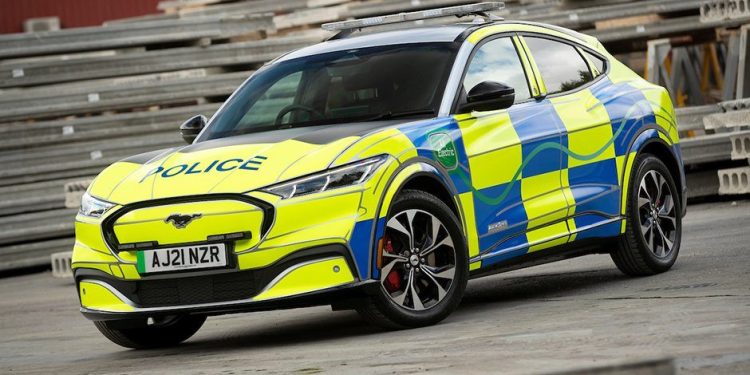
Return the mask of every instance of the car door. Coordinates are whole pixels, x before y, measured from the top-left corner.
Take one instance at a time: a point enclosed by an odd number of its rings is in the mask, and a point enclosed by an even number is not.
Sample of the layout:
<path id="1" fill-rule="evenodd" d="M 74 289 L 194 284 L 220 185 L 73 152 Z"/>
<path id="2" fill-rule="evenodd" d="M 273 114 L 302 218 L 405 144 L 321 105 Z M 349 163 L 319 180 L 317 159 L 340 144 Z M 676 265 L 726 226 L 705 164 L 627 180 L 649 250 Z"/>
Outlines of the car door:
<path id="1" fill-rule="evenodd" d="M 598 86 L 607 85 L 607 81 L 594 79 L 605 70 L 604 60 L 594 53 L 572 43 L 542 35 L 528 34 L 521 37 L 544 83 L 549 99 L 564 128 L 562 139 L 563 150 L 561 172 L 561 183 L 569 205 L 567 224 L 571 233 L 570 241 L 595 236 L 602 230 L 598 227 L 609 225 L 613 228 L 603 228 L 609 233 L 619 231 L 619 218 L 620 190 L 617 172 L 617 164 L 612 126 L 605 104 L 598 99 L 596 93 Z"/>
<path id="2" fill-rule="evenodd" d="M 561 171 L 562 155 L 561 150 L 562 128 L 551 102 L 543 99 L 544 94 L 533 78 L 531 67 L 519 41 L 515 36 L 493 36 L 479 43 L 468 61 L 461 91 L 458 96 L 459 103 L 473 86 L 484 81 L 496 81 L 516 89 L 516 103 L 507 110 L 457 115 L 469 161 L 474 208 L 479 246 L 483 266 L 568 241 L 568 230 L 565 221 L 569 203 L 561 188 Z"/>

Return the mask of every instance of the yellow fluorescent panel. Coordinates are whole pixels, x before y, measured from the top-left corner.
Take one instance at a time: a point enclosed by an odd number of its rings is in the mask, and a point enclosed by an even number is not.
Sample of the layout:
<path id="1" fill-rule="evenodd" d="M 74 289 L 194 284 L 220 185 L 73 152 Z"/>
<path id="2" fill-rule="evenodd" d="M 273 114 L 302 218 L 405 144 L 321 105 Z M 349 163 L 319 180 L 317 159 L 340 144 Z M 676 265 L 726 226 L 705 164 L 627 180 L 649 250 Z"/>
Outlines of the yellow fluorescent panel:
<path id="1" fill-rule="evenodd" d="M 576 205 L 575 198 L 570 187 L 569 178 L 569 171 L 570 170 L 566 169 L 561 170 L 562 191 L 565 197 L 568 206 L 567 215 L 571 216 L 575 213 L 576 209 Z"/>
<path id="2" fill-rule="evenodd" d="M 548 222 L 557 220 L 565 216 L 567 212 L 567 200 L 564 193 L 560 188 L 561 171 L 555 171 L 540 175 L 521 179 L 521 185 L 522 197 L 527 216 L 529 220 L 529 227 L 536 227 Z"/>
<path id="3" fill-rule="evenodd" d="M 669 144 L 678 143 L 679 139 L 678 130 L 676 124 L 676 119 L 673 110 L 672 110 L 671 99 L 668 93 L 664 88 L 654 85 L 649 85 L 640 90 L 649 102 L 654 113 L 657 124 L 669 135 L 669 138 L 662 138 Z"/>
<path id="4" fill-rule="evenodd" d="M 104 311 L 119 312 L 125 312 L 134 310 L 134 308 L 121 300 L 106 288 L 100 285 L 89 282 L 83 281 L 79 283 L 79 290 L 82 307 Z"/>
<path id="5" fill-rule="evenodd" d="M 560 177 L 560 170 L 550 172 L 530 177 L 526 177 L 521 180 L 521 191 L 523 202 L 541 196 L 554 191 L 559 191 L 561 182 Z"/>
<path id="6" fill-rule="evenodd" d="M 236 210 L 229 209 L 225 211 L 213 208 L 213 202 L 196 203 L 153 207 L 132 211 L 133 215 L 127 214 L 118 220 L 113 227 L 119 243 L 127 243 L 157 241 L 162 244 L 186 243 L 204 241 L 211 235 L 244 232 L 250 231 L 252 235 L 251 241 L 256 244 L 259 240 L 261 226 L 263 219 L 263 213 L 258 209 L 250 209 L 248 204 L 235 205 Z M 175 213 L 202 213 L 201 217 L 194 219 L 190 224 L 189 230 L 178 229 L 170 222 L 166 222 L 164 219 Z"/>
<path id="7" fill-rule="evenodd" d="M 106 263 L 112 263 L 117 262 L 116 258 L 108 251 L 106 253 L 99 251 L 94 250 L 80 242 L 76 241 L 74 245 L 74 250 L 73 255 L 72 262 L 83 262 Z"/>
<path id="8" fill-rule="evenodd" d="M 111 254 L 108 249 L 106 244 L 104 242 L 99 222 L 93 223 L 79 221 L 75 221 L 75 227 L 76 239 L 81 243 L 86 245 L 90 250 L 99 252 L 105 254 Z"/>
<path id="9" fill-rule="evenodd" d="M 520 144 L 520 140 L 513 126 L 509 115 L 507 111 L 499 112 L 480 116 L 476 118 L 470 118 L 458 122 L 462 135 L 466 150 L 467 156 L 471 156 L 506 147 Z"/>
<path id="10" fill-rule="evenodd" d="M 391 183 L 386 192 L 381 206 L 379 214 L 380 218 L 384 218 L 387 214 L 392 201 L 398 189 L 408 177 L 418 172 L 422 171 L 422 167 L 416 163 L 410 165 L 406 167 L 398 173 Z"/>
<path id="11" fill-rule="evenodd" d="M 102 199 L 109 199 L 111 192 L 123 178 L 139 169 L 142 165 L 124 162 L 118 162 L 105 169 L 96 179 L 96 183 L 92 183 L 90 193 L 95 196 Z"/>
<path id="12" fill-rule="evenodd" d="M 529 249 L 529 252 L 533 252 L 559 245 L 565 244 L 567 242 L 568 226 L 565 220 L 557 223 L 538 229 L 527 232 L 528 243 L 532 245 Z"/>
<path id="13" fill-rule="evenodd" d="M 539 70 L 533 55 L 528 47 L 523 37 L 519 37 L 518 39 L 522 47 L 525 52 L 531 69 L 537 85 L 536 87 L 539 89 L 541 95 L 546 95 L 548 92 L 545 83 Z"/>
<path id="14" fill-rule="evenodd" d="M 523 67 L 532 90 L 532 96 L 536 97 L 542 93 L 539 83 L 535 77 L 539 77 L 536 71 L 537 67 L 536 67 L 535 63 L 532 63 L 529 57 L 528 49 L 523 39 L 519 37 L 514 37 L 513 40 L 515 46 L 520 56 Z M 545 91 L 546 94 L 546 88 Z"/>
<path id="15" fill-rule="evenodd" d="M 610 70 L 607 76 L 613 83 L 639 82 L 643 79 L 616 59 L 606 52 L 605 54 L 608 58 L 610 66 Z"/>
<path id="16" fill-rule="evenodd" d="M 516 174 L 521 167 L 523 155 L 521 145 L 519 145 L 498 150 L 469 158 L 469 162 L 471 173 L 472 184 L 475 189 L 481 189 L 507 183 L 513 181 Z"/>
<path id="17" fill-rule="evenodd" d="M 253 237 L 250 241 L 254 243 L 258 242 L 264 213 L 258 208 L 251 204 L 235 200 L 219 200 L 217 201 L 195 202 L 143 208 L 129 212 L 117 220 L 114 226 L 115 233 L 120 243 L 144 242 L 157 241 L 161 244 L 182 243 L 204 241 L 211 235 L 251 231 Z M 190 222 L 190 230 L 177 229 L 171 222 L 165 222 L 166 218 L 175 213 L 190 214 L 195 212 L 203 215 Z"/>
<path id="18" fill-rule="evenodd" d="M 121 204 L 138 201 L 181 195 L 236 192 L 247 190 L 252 186 L 268 185 L 277 181 L 278 173 L 266 173 L 270 171 L 282 171 L 289 166 L 289 161 L 298 159 L 313 151 L 325 147 L 325 145 L 315 145 L 293 140 L 287 140 L 276 144 L 237 145 L 186 153 L 174 152 L 162 160 L 140 166 L 137 170 L 119 183 L 119 188 L 109 197 L 113 201 Z M 241 164 L 257 156 L 265 156 L 259 170 L 241 169 Z M 226 166 L 229 170 L 222 172 L 217 171 L 218 166 L 208 168 L 213 161 L 229 161 Z M 308 158 L 319 163 L 319 169 L 324 169 L 329 161 L 318 158 Z M 124 176 L 105 173 L 106 176 L 120 180 Z M 163 168 L 163 172 L 156 174 L 152 173 L 159 167 Z M 191 168 L 196 168 L 194 173 L 187 173 Z M 165 177 L 165 173 L 171 176 Z"/>
<path id="19" fill-rule="evenodd" d="M 259 208 L 251 204 L 236 200 L 208 200 L 210 201 L 183 203 L 166 205 L 143 208 L 131 211 L 124 215 L 118 219 L 116 225 L 135 223 L 143 221 L 164 220 L 166 214 L 183 211 L 187 213 L 192 211 L 199 212 L 203 215 L 201 218 L 195 219 L 195 223 L 209 216 L 240 212 L 260 211 Z"/>
<path id="20" fill-rule="evenodd" d="M 570 152 L 568 156 L 568 167 L 570 168 L 613 158 L 616 156 L 614 146 L 611 142 L 613 135 L 609 116 L 605 108 L 593 95 L 589 90 L 583 90 L 570 97 L 552 98 L 553 105 L 558 115 L 563 122 L 568 133 L 568 148 Z"/>
<path id="21" fill-rule="evenodd" d="M 623 186 L 623 175 L 625 164 L 627 160 L 628 155 L 624 155 L 616 157 L 616 164 L 618 180 L 618 185 Z"/>
<path id="22" fill-rule="evenodd" d="M 323 224 L 346 220 L 349 226 L 353 225 L 356 219 L 355 215 L 358 209 L 362 192 L 354 191 L 349 193 L 331 196 L 326 198 L 317 198 L 311 199 L 305 196 L 291 199 L 278 206 L 275 221 L 267 237 L 272 238 L 310 228 L 314 228 L 321 233 L 341 233 L 337 230 L 332 231 Z M 306 237 L 308 239 L 321 237 Z"/>
<path id="23" fill-rule="evenodd" d="M 73 269 L 84 268 L 95 269 L 108 274 L 111 274 L 110 263 L 94 263 L 79 261 L 77 262 L 72 262 L 71 266 Z"/>
<path id="24" fill-rule="evenodd" d="M 357 137 L 346 137 L 326 145 L 327 146 L 311 150 L 307 154 L 301 155 L 299 159 L 287 169 L 284 172 L 278 179 L 282 181 L 298 176 L 307 174 L 311 172 L 323 169 L 328 166 L 322 166 L 321 161 L 326 161 L 331 160 L 359 138 Z"/>
<path id="25" fill-rule="evenodd" d="M 479 242 L 476 227 L 476 220 L 474 208 L 473 196 L 471 192 L 467 192 L 459 195 L 460 202 L 463 209 L 463 215 L 465 219 L 466 229 L 467 233 L 466 234 L 468 242 L 468 252 L 469 258 L 479 255 Z"/>
<path id="26" fill-rule="evenodd" d="M 356 142 L 341 152 L 341 155 L 334 161 L 333 165 L 341 165 L 356 160 L 363 159 L 368 157 L 386 153 L 397 155 L 407 152 L 409 154 L 416 156 L 416 152 L 414 146 L 408 138 L 396 128 L 393 128 L 376 133 L 368 137 L 366 141 Z"/>
<path id="27" fill-rule="evenodd" d="M 479 189 L 494 186 L 512 181 L 522 162 L 522 150 L 519 137 L 513 127 L 507 111 L 496 113 L 476 118 L 465 119 L 459 122 L 469 162 L 473 187 Z"/>
<path id="28" fill-rule="evenodd" d="M 636 152 L 633 152 L 628 155 L 625 167 L 625 170 L 623 175 L 625 179 L 622 185 L 621 197 L 621 214 L 624 215 L 626 214 L 627 206 L 627 201 L 628 193 L 633 165 L 637 154 Z M 618 163 L 618 166 L 622 163 Z"/>
<path id="29" fill-rule="evenodd" d="M 350 283 L 355 280 L 349 267 L 343 257 L 338 257 L 333 259 L 323 260 L 305 265 L 299 266 L 288 273 L 266 290 L 252 300 L 258 301 L 295 295 L 326 289 Z"/>
<path id="30" fill-rule="evenodd" d="M 239 268 L 243 270 L 260 268 L 268 266 L 276 262 L 286 256 L 300 250 L 313 247 L 334 244 L 345 244 L 346 240 L 339 238 L 325 238 L 314 240 L 309 240 L 291 243 L 292 242 L 282 242 L 283 238 L 276 240 L 269 240 L 268 243 L 275 245 L 260 248 L 243 254 L 238 254 L 238 260 Z M 264 246 L 268 245 L 264 241 Z"/>
<path id="31" fill-rule="evenodd" d="M 613 137 L 611 125 L 607 124 L 606 125 L 589 128 L 590 129 L 581 130 L 568 134 L 569 149 L 572 153 L 568 158 L 568 167 L 570 168 L 615 158 L 616 156 L 614 145 L 611 141 Z"/>

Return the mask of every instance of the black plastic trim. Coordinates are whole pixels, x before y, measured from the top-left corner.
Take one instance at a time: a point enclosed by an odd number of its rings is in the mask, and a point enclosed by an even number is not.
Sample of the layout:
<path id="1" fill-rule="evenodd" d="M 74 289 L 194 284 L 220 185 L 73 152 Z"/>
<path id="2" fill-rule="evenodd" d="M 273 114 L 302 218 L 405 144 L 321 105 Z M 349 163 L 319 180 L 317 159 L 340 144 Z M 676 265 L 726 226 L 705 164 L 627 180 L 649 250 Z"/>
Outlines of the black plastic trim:
<path id="1" fill-rule="evenodd" d="M 289 309 L 339 304 L 349 301 L 360 299 L 367 296 L 367 290 L 378 285 L 375 280 L 363 281 L 321 291 L 312 292 L 301 295 L 276 299 L 268 301 L 252 302 L 223 306 L 217 306 L 177 309 L 161 312 L 138 312 L 116 313 L 103 312 L 84 308 L 79 309 L 85 318 L 94 321 L 121 321 L 126 324 L 131 321 L 133 325 L 139 325 L 143 319 L 151 317 L 186 315 L 212 316 L 229 314 Z"/>
<path id="2" fill-rule="evenodd" d="M 132 211 L 137 209 L 183 203 L 212 201 L 221 200 L 235 200 L 255 205 L 263 210 L 264 215 L 259 236 L 261 238 L 269 231 L 274 221 L 275 210 L 273 205 L 263 201 L 246 195 L 236 194 L 209 194 L 205 195 L 195 195 L 180 197 L 163 198 L 144 201 L 134 203 L 124 206 L 106 218 L 102 222 L 102 230 L 105 241 L 111 250 L 115 252 L 119 249 L 120 245 L 114 233 L 114 224 L 119 218 Z M 193 244 L 205 243 L 209 240 L 197 242 Z M 172 244 L 168 246 L 178 246 Z"/>
<path id="3" fill-rule="evenodd" d="M 486 276 L 544 264 L 591 254 L 601 253 L 606 244 L 610 244 L 618 238 L 615 237 L 611 239 L 591 238 L 561 245 L 543 251 L 530 253 L 509 259 L 491 266 L 471 271 L 469 277 L 472 279 Z"/>
<path id="4" fill-rule="evenodd" d="M 248 300 L 259 293 L 273 281 L 277 276 L 295 265 L 318 259 L 323 259 L 333 256 L 340 256 L 345 259 L 356 280 L 358 279 L 355 273 L 354 262 L 346 246 L 339 244 L 334 244 L 304 249 L 290 254 L 269 266 L 264 268 L 249 270 L 226 270 L 218 274 L 233 274 L 246 273 L 255 280 L 256 286 L 252 294 L 247 296 Z M 103 316 L 118 319 L 130 318 L 142 314 L 147 316 L 174 315 L 176 311 L 180 312 L 213 311 L 254 311 L 259 305 L 262 311 L 264 305 L 275 306 L 272 308 L 283 308 L 283 303 L 271 303 L 249 302 L 245 304 L 228 306 L 194 307 L 187 306 L 183 309 L 171 309 L 167 311 L 132 312 L 117 314 L 96 311 L 83 308 L 81 310 L 87 318 L 94 320 L 107 320 L 98 318 Z M 143 282 L 150 282 L 167 279 L 183 279 L 216 275 L 217 273 L 195 272 L 181 272 L 176 278 L 174 274 L 166 277 L 154 277 L 138 280 L 124 280 L 115 278 L 108 274 L 98 270 L 83 268 L 79 268 L 73 273 L 77 285 L 83 279 L 103 281 L 127 296 L 132 293 L 127 290 L 135 288 L 136 283 Z M 308 302 L 310 306 L 328 303 L 319 303 L 313 300 Z M 153 308 L 150 306 L 142 306 L 146 308 Z M 278 301 L 285 301 L 288 299 L 281 299 Z"/>

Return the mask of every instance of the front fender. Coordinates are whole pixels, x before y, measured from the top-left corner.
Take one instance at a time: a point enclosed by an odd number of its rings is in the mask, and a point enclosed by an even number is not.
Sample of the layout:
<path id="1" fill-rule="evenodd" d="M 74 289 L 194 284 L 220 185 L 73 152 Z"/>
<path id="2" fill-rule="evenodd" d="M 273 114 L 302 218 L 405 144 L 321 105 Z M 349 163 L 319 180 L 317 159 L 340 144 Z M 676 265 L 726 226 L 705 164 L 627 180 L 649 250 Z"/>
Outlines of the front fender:
<path id="1" fill-rule="evenodd" d="M 371 270 L 373 278 L 379 277 L 379 270 L 377 266 L 377 254 L 379 250 L 379 240 L 384 234 L 386 222 L 393 200 L 410 181 L 416 178 L 425 176 L 433 179 L 444 186 L 452 197 L 456 195 L 456 190 L 446 172 L 442 171 L 440 167 L 434 164 L 431 160 L 422 158 L 415 158 L 408 162 L 401 165 L 393 174 L 386 186 L 376 214 L 377 219 L 373 233 L 372 264 Z"/>

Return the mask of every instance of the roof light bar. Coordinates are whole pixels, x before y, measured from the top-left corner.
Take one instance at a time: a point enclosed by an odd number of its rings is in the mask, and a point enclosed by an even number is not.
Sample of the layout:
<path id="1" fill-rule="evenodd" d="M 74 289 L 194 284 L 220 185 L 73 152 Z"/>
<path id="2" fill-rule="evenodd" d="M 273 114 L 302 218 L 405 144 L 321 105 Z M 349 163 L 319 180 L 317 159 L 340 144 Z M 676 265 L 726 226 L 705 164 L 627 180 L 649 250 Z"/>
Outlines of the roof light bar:
<path id="1" fill-rule="evenodd" d="M 323 24 L 321 27 L 325 30 L 330 31 L 347 31 L 389 24 L 430 19 L 451 16 L 461 17 L 468 15 L 478 15 L 490 18 L 487 12 L 504 9 L 504 3 L 500 2 L 484 2 L 475 4 L 433 9 L 389 15 L 373 17 L 361 19 Z"/>

